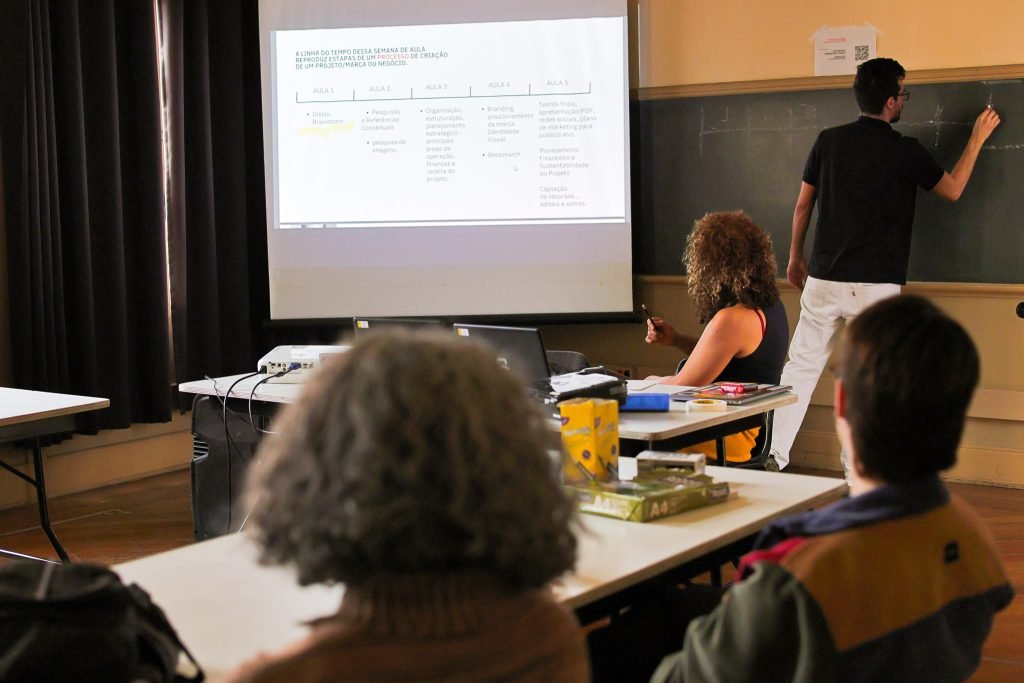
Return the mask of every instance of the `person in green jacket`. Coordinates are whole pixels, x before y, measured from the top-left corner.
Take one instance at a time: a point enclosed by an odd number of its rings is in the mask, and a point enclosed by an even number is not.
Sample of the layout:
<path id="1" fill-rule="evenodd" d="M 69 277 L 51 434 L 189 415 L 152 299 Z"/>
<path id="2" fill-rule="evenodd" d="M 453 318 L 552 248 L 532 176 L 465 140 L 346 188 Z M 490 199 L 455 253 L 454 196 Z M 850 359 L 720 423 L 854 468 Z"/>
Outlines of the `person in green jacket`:
<path id="1" fill-rule="evenodd" d="M 989 533 L 965 503 L 947 491 L 938 474 L 954 465 L 967 409 L 979 377 L 979 355 L 964 328 L 920 297 L 900 296 L 874 304 L 849 325 L 836 369 L 835 417 L 838 436 L 853 462 L 850 497 L 823 509 L 784 519 L 768 527 L 739 565 L 739 579 L 713 611 L 688 623 L 680 651 L 664 658 L 652 681 L 817 681 L 964 680 L 976 669 L 995 613 L 1008 605 L 1014 593 Z"/>

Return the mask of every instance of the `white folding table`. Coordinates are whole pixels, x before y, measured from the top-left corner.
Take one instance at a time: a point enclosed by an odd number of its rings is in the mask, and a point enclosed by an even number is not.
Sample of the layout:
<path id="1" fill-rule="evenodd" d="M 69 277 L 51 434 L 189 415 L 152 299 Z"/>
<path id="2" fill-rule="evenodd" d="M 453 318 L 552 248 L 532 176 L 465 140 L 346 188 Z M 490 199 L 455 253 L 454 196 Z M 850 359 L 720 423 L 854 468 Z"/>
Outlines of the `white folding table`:
<path id="1" fill-rule="evenodd" d="M 68 556 L 54 533 L 49 519 L 40 436 L 72 431 L 76 428 L 74 415 L 108 407 L 109 399 L 101 398 L 0 387 L 0 443 L 21 440 L 31 440 L 34 476 L 30 476 L 0 459 L 0 466 L 30 484 L 36 489 L 41 526 L 61 560 L 67 562 Z M 0 556 L 27 559 L 43 559 L 0 549 Z"/>
<path id="2" fill-rule="evenodd" d="M 278 650 L 306 633 L 305 621 L 336 612 L 344 589 L 340 586 L 298 586 L 292 569 L 263 567 L 257 563 L 255 546 L 244 533 L 223 536 L 113 567 L 125 581 L 139 583 L 163 609 L 185 643 L 213 681 L 261 652 Z M 840 499 L 848 489 L 840 479 L 709 466 L 708 473 L 731 484 L 730 498 L 725 502 L 643 524 L 582 514 L 576 570 L 557 581 L 553 587 L 557 596 L 577 612 L 595 606 L 656 577 L 707 557 L 751 536 L 774 519 Z"/>
<path id="3" fill-rule="evenodd" d="M 689 412 L 683 402 L 672 402 L 668 412 L 622 412 L 619 417 L 619 439 L 638 442 L 639 450 L 659 448 L 672 449 L 707 440 L 720 440 L 722 436 L 759 426 L 762 414 L 796 402 L 796 395 L 786 392 L 741 406 L 730 406 L 723 412 Z M 267 383 L 264 376 L 236 375 L 188 382 L 179 385 L 179 391 L 184 393 L 213 396 L 266 404 L 286 404 L 296 400 L 303 388 L 303 384 Z M 629 382 L 629 392 L 658 393 L 673 393 L 686 388 L 634 380 Z M 557 422 L 552 420 L 552 428 L 557 428 Z M 718 464 L 725 464 L 721 457 Z"/>

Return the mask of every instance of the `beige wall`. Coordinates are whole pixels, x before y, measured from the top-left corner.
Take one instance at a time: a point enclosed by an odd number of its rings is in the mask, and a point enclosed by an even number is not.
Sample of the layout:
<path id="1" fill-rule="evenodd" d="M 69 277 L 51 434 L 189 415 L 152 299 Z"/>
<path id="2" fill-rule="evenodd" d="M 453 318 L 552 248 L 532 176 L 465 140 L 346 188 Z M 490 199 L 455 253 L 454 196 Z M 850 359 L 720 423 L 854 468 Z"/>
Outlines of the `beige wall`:
<path id="1" fill-rule="evenodd" d="M 858 3 L 832 0 L 776 0 L 770 3 L 747 0 L 720 0 L 713 2 L 686 0 L 630 0 L 640 44 L 637 49 L 640 88 L 689 84 L 805 77 L 814 75 L 811 37 L 819 27 L 872 24 L 878 29 L 877 54 L 896 58 L 911 72 L 919 70 L 1024 63 L 1024 42 L 1019 35 L 1024 23 L 1024 3 L 1019 0 L 985 0 L 977 2 L 862 0 Z"/>
<path id="2" fill-rule="evenodd" d="M 191 459 L 192 449 L 189 415 L 176 415 L 170 423 L 137 425 L 129 429 L 107 430 L 93 436 L 77 435 L 59 445 L 44 448 L 46 486 L 50 497 L 99 488 L 108 485 L 186 467 Z M 34 489 L 8 473 L 0 473 L 0 509 L 19 506 L 36 501 Z M 29 450 L 6 445 L 0 448 L 0 456 L 30 476 L 33 472 Z"/>

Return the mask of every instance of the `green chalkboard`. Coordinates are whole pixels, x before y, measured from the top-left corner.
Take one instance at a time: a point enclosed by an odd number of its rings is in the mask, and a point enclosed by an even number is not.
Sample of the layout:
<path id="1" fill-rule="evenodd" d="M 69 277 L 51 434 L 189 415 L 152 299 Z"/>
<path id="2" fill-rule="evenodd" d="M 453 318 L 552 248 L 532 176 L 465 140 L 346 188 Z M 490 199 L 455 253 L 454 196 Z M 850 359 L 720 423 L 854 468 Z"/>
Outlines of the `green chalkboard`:
<path id="1" fill-rule="evenodd" d="M 680 259 L 685 237 L 694 221 L 708 211 L 744 209 L 771 233 L 779 263 L 779 275 L 783 277 L 789 248 L 792 213 L 808 152 L 821 129 L 852 121 L 859 115 L 851 88 L 810 91 L 708 96 L 636 101 L 633 107 L 634 210 L 636 269 L 644 274 L 682 274 Z M 1024 279 L 1024 96 L 1022 80 L 990 80 L 908 86 L 911 96 L 895 129 L 919 140 L 945 169 L 951 170 L 961 154 L 978 113 L 989 102 L 1001 113 L 1002 123 L 986 143 L 964 195 L 953 205 L 919 189 L 908 280 L 939 282 L 1022 283 Z M 814 216 L 807 246 L 813 237 Z"/>

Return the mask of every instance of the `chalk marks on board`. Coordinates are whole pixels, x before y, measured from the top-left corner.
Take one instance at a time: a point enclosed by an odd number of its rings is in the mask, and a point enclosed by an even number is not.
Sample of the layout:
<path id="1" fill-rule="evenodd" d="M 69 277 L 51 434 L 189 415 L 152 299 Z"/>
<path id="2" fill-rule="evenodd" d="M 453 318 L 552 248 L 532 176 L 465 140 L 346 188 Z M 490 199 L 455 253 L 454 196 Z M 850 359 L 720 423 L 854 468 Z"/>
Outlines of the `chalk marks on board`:
<path id="1" fill-rule="evenodd" d="M 772 133 L 787 134 L 789 146 L 792 147 L 793 141 L 792 133 L 797 132 L 822 130 L 827 126 L 821 125 L 793 125 L 794 113 L 792 108 L 788 109 L 788 125 L 755 125 L 753 113 L 749 107 L 746 110 L 746 125 L 724 127 L 718 124 L 731 123 L 730 108 L 726 106 L 721 117 L 716 125 L 706 125 L 707 114 L 704 107 L 700 107 L 699 114 L 700 115 L 697 145 L 698 156 L 703 156 L 705 137 L 738 133 L 746 134 L 753 133 Z M 805 110 L 805 114 L 798 118 L 816 119 L 817 108 L 812 105 L 801 104 L 800 107 Z M 762 117 L 762 121 L 771 121 L 771 117 Z"/>
<path id="2" fill-rule="evenodd" d="M 944 127 L 952 127 L 973 126 L 974 121 L 947 121 L 943 119 L 944 106 L 941 104 L 937 104 L 931 119 L 909 122 L 901 122 L 897 124 L 898 128 L 919 128 L 934 129 L 934 135 L 931 142 L 932 149 L 938 150 L 940 144 L 940 140 Z"/>
<path id="3" fill-rule="evenodd" d="M 710 114 L 702 105 L 699 110 L 700 119 L 697 134 L 697 150 L 699 157 L 704 155 L 705 138 L 722 135 L 758 133 L 775 133 L 788 135 L 789 146 L 793 145 L 793 133 L 823 130 L 837 122 L 822 123 L 817 121 L 817 106 L 801 103 L 795 106 L 803 111 L 796 113 L 792 107 L 787 110 L 787 122 L 783 126 L 769 116 L 762 116 L 760 121 L 755 121 L 755 116 L 750 107 L 745 107 L 745 123 L 739 123 L 743 118 L 734 116 L 735 108 L 727 105 L 716 115 Z M 931 117 L 923 120 L 904 120 L 896 124 L 897 130 L 905 129 L 910 134 L 921 135 L 923 143 L 935 150 L 939 149 L 945 141 L 944 132 L 948 129 L 970 129 L 974 124 L 974 120 L 948 120 L 944 119 L 945 107 L 940 103 L 935 105 Z M 1024 149 L 1023 144 L 987 144 L 982 148 L 988 150 L 1011 150 Z M 1005 81 L 983 81 L 986 85 L 999 86 L 1010 84 L 1021 85 L 1022 80 Z M 998 100 L 990 89 L 983 106 L 998 106 Z M 924 129 L 925 134 L 917 133 L 913 129 Z M 814 122 L 797 125 L 796 121 Z M 850 120 L 857 114 L 851 111 Z M 957 138 L 964 137 L 962 133 Z"/>
<path id="4" fill-rule="evenodd" d="M 698 156 L 703 156 L 703 145 L 705 126 L 704 127 L 705 115 L 705 111 L 704 107 L 700 107 L 700 126 L 698 136 Z M 728 109 L 725 110 L 728 112 Z"/>

